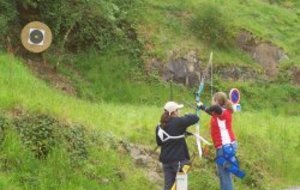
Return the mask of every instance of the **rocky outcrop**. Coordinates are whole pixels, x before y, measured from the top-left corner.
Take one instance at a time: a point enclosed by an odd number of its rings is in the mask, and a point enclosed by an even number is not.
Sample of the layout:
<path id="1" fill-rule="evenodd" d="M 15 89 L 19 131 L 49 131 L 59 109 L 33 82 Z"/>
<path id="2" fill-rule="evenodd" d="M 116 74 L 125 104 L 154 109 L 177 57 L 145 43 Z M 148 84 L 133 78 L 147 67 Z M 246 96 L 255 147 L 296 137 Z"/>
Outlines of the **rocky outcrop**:
<path id="1" fill-rule="evenodd" d="M 199 80 L 201 75 L 201 71 L 200 66 L 202 65 L 202 61 L 198 58 L 196 51 L 192 50 L 185 55 L 183 56 L 176 56 L 176 53 L 172 52 L 172 54 L 166 64 L 155 59 L 152 59 L 148 65 L 147 70 L 151 72 L 155 70 L 161 77 L 162 75 L 163 80 L 168 81 L 172 80 L 172 81 L 183 84 L 187 86 L 194 86 L 199 84 Z"/>
<path id="2" fill-rule="evenodd" d="M 189 51 L 185 56 L 177 58 L 171 58 L 168 63 L 167 63 L 163 69 L 163 79 L 167 81 L 169 80 L 186 85 L 187 86 L 194 86 L 198 84 L 199 84 L 200 74 L 200 66 L 202 63 L 197 56 L 196 52 L 194 51 Z"/>
<path id="3" fill-rule="evenodd" d="M 163 80 L 168 81 L 172 80 L 177 83 L 183 84 L 190 87 L 199 85 L 199 81 L 201 77 L 201 74 L 205 73 L 207 80 L 211 78 L 210 74 L 209 67 L 207 69 L 207 63 L 202 61 L 197 54 L 196 51 L 192 50 L 185 55 L 181 56 L 173 52 L 171 54 L 169 60 L 165 63 L 156 59 L 151 59 L 148 63 L 146 68 L 148 72 L 151 72 L 157 74 L 163 78 Z M 214 67 L 214 75 L 216 75 L 223 80 L 240 80 L 244 81 L 253 79 L 258 77 L 259 73 L 252 68 L 248 67 L 226 66 L 219 66 Z"/>
<path id="4" fill-rule="evenodd" d="M 147 172 L 146 174 L 149 180 L 153 182 L 159 187 L 163 185 L 162 167 L 161 166 L 159 161 L 158 160 L 158 154 L 156 151 L 152 150 L 148 147 L 140 145 L 132 144 L 122 141 L 121 141 L 118 148 L 122 153 L 126 153 L 130 155 L 137 167 L 140 167 L 148 171 Z"/>
<path id="5" fill-rule="evenodd" d="M 239 80 L 243 81 L 257 79 L 258 77 L 263 78 L 262 76 L 267 76 L 268 79 L 273 79 L 277 77 L 279 64 L 284 60 L 288 60 L 289 58 L 285 52 L 280 48 L 269 42 L 266 42 L 257 38 L 249 32 L 243 31 L 238 36 L 236 42 L 240 49 L 248 54 L 258 63 L 262 66 L 263 70 L 258 71 L 255 67 L 237 66 L 232 65 L 228 66 L 217 65 L 214 69 L 214 75 L 216 75 L 223 80 Z M 184 55 L 180 55 L 175 51 L 171 52 L 169 58 L 166 62 L 162 62 L 153 58 L 148 65 L 148 70 L 155 71 L 166 81 L 172 80 L 172 81 L 183 84 L 187 86 L 198 86 L 201 75 L 204 71 L 206 64 L 200 59 L 195 50 L 192 50 Z M 293 74 L 293 82 L 297 84 L 300 79 L 298 71 L 294 69 Z M 209 74 L 205 78 L 210 78 Z"/>
<path id="6" fill-rule="evenodd" d="M 280 62 L 284 60 L 289 59 L 286 53 L 281 49 L 269 42 L 265 42 L 256 38 L 256 37 L 249 32 L 245 31 L 242 31 L 238 36 L 236 41 L 239 48 L 247 53 L 258 63 L 264 68 L 265 72 L 265 73 L 269 78 L 273 78 L 277 76 L 278 72 L 278 66 Z"/>

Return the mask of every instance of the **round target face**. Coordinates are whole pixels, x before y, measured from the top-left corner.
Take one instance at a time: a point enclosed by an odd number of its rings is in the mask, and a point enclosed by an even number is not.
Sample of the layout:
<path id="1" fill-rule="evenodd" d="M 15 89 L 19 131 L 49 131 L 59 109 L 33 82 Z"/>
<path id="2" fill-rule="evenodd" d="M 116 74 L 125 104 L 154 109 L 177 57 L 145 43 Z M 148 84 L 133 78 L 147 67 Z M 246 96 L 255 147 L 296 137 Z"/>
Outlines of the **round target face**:
<path id="1" fill-rule="evenodd" d="M 46 24 L 36 21 L 27 24 L 23 29 L 21 33 L 21 40 L 23 45 L 27 50 L 35 53 L 39 53 L 44 51 L 49 48 L 52 42 L 52 33 L 50 29 Z"/>
<path id="2" fill-rule="evenodd" d="M 29 34 L 29 42 L 33 44 L 40 45 L 42 45 L 44 40 L 44 32 L 43 30 L 35 29 L 31 29 L 31 30 Z"/>
<path id="3" fill-rule="evenodd" d="M 232 103 L 234 104 L 238 104 L 240 101 L 240 93 L 238 89 L 236 88 L 234 88 L 230 90 L 229 97 Z"/>

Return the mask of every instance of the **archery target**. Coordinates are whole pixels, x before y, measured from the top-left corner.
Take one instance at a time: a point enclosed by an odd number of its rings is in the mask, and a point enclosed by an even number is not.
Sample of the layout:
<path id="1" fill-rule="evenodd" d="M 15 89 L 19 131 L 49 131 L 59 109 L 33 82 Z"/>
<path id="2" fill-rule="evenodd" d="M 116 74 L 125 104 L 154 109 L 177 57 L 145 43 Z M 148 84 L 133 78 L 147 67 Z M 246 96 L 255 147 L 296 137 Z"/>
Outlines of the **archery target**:
<path id="1" fill-rule="evenodd" d="M 43 23 L 36 21 L 35 21 L 26 25 L 23 29 L 21 33 L 21 40 L 23 45 L 27 50 L 35 53 L 39 53 L 43 51 L 44 51 L 50 47 L 52 40 L 52 33 L 49 27 Z"/>
<path id="2" fill-rule="evenodd" d="M 45 30 L 33 28 L 30 28 L 29 32 L 28 43 L 32 45 L 37 45 L 42 46 L 44 44 L 44 40 Z"/>

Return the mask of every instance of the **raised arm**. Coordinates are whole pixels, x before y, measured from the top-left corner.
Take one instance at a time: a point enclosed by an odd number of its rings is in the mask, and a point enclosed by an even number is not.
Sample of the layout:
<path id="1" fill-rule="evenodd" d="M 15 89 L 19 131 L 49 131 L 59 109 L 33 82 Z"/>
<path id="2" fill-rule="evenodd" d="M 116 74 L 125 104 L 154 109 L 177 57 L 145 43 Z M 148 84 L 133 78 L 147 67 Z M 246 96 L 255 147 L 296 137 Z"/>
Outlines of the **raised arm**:
<path id="1" fill-rule="evenodd" d="M 199 121 L 199 117 L 197 115 L 193 114 L 189 114 L 185 115 L 185 116 L 181 118 L 181 125 L 185 127 L 188 127 L 198 122 Z"/>
<path id="2" fill-rule="evenodd" d="M 221 115 L 222 113 L 222 108 L 218 105 L 213 105 L 209 107 L 204 106 L 206 105 L 203 105 L 199 106 L 200 109 L 204 111 L 208 114 L 211 115 L 215 114 L 217 115 Z"/>

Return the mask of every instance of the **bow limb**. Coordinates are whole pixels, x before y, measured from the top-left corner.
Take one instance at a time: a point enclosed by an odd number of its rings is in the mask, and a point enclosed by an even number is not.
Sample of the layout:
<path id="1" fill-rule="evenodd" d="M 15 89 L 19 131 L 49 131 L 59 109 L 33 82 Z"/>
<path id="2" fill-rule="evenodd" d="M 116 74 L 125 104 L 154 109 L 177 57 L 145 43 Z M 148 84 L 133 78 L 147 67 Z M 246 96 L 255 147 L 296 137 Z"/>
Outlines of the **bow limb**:
<path id="1" fill-rule="evenodd" d="M 196 142 L 198 150 L 199 156 L 201 159 L 203 152 L 202 151 L 201 144 L 201 140 L 198 138 L 196 138 Z M 200 136 L 199 123 L 196 127 L 196 132 L 197 134 L 195 135 Z"/>
<path id="2" fill-rule="evenodd" d="M 204 143 L 208 145 L 212 145 L 212 144 L 201 136 L 197 134 L 193 134 L 195 137 Z"/>
<path id="3" fill-rule="evenodd" d="M 200 82 L 199 88 L 196 94 L 196 102 L 199 103 L 200 101 L 201 93 L 203 92 L 204 86 L 204 78 L 202 75 L 201 84 Z M 199 120 L 196 125 L 196 135 L 200 137 L 200 109 L 197 108 L 196 110 L 196 114 L 199 118 Z M 196 138 L 196 142 L 198 150 L 199 156 L 201 159 L 202 155 L 201 140 L 200 138 Z"/>
<path id="4" fill-rule="evenodd" d="M 194 135 L 196 138 L 196 142 L 199 154 L 200 159 L 202 156 L 201 139 L 204 143 L 209 144 L 211 144 L 210 143 L 200 136 L 200 126 L 201 120 L 200 113 L 200 109 L 197 108 L 196 110 L 196 114 L 199 118 L 199 120 L 196 125 L 196 134 Z M 212 60 L 213 54 L 211 51 L 209 61 L 207 66 L 204 72 L 201 77 L 201 81 L 199 85 L 198 91 L 196 93 L 196 103 L 200 103 L 201 101 L 201 95 L 204 90 L 204 82 L 206 73 L 208 70 L 209 66 L 213 65 L 212 64 Z"/>

